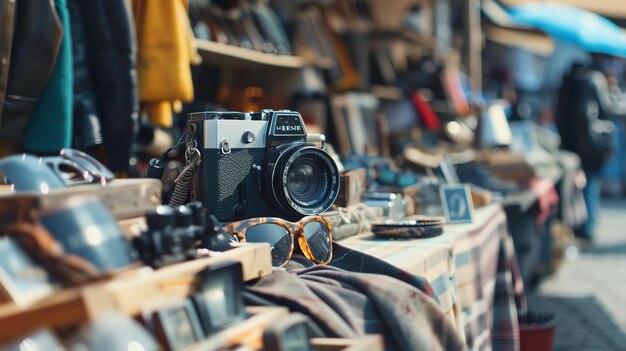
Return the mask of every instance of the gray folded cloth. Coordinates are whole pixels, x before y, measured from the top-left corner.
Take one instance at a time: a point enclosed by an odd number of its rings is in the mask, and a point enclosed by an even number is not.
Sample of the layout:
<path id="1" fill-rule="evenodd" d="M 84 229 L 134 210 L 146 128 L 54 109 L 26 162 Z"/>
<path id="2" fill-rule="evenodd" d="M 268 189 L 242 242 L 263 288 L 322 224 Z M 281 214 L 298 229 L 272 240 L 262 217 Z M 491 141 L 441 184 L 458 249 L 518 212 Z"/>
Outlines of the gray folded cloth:
<path id="1" fill-rule="evenodd" d="M 329 266 L 316 266 L 293 271 L 276 271 L 246 288 L 245 296 L 248 304 L 273 305 L 286 306 L 292 311 L 304 313 L 314 321 L 328 337 L 354 338 L 366 334 L 382 334 L 385 339 L 385 349 L 390 350 L 465 350 L 465 344 L 452 323 L 430 296 L 409 283 L 384 275 L 352 272 Z"/>

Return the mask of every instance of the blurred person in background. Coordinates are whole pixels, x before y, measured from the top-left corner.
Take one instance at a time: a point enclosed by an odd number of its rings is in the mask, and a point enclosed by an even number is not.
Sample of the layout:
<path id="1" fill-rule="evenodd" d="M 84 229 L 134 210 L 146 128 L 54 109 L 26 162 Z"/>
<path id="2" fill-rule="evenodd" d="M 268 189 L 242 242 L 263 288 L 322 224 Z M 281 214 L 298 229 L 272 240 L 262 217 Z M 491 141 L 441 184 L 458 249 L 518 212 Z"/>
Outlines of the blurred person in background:
<path id="1" fill-rule="evenodd" d="M 617 117 L 626 117 L 626 101 L 618 86 L 621 76 L 621 67 L 623 63 L 618 59 L 609 56 L 593 54 L 590 62 L 574 64 L 564 77 L 558 94 L 556 110 L 556 125 L 562 140 L 562 147 L 579 155 L 587 178 L 587 183 L 583 191 L 588 211 L 588 220 L 581 227 L 576 230 L 576 235 L 586 244 L 592 243 L 599 210 L 601 183 L 601 169 L 610 158 L 615 148 L 615 124 L 609 119 Z"/>

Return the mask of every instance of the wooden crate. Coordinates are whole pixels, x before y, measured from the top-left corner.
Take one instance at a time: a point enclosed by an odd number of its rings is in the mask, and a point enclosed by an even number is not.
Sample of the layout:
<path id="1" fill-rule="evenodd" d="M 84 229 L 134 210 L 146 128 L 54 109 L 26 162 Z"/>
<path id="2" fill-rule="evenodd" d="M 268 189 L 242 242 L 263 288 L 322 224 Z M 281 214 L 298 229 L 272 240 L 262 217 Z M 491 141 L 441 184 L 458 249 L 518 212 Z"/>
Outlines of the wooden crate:
<path id="1" fill-rule="evenodd" d="M 114 217 L 119 220 L 143 216 L 148 210 L 161 204 L 161 182 L 156 179 L 117 179 L 104 186 L 92 184 L 88 185 L 82 185 L 52 190 L 47 194 L 24 192 L 17 193 L 0 190 L 0 231 L 6 226 L 17 221 L 30 221 L 38 209 L 51 207 L 63 200 L 73 196 L 92 196 L 98 198 Z"/>
<path id="2" fill-rule="evenodd" d="M 111 310 L 116 310 L 131 316 L 137 316 L 143 304 L 150 299 L 173 297 L 184 298 L 191 293 L 195 275 L 207 267 L 228 260 L 240 261 L 242 265 L 244 280 L 252 280 L 271 273 L 272 269 L 269 243 L 247 243 L 213 257 L 199 259 L 165 267 L 154 271 L 146 271 L 138 270 L 117 278 L 81 287 L 66 289 L 53 294 L 26 307 L 9 304 L 0 306 L 0 345 L 8 342 L 17 337 L 43 327 L 48 328 L 66 327 L 86 323 Z"/>
<path id="3" fill-rule="evenodd" d="M 263 331 L 273 323 L 289 314 L 288 309 L 283 307 L 247 307 L 246 310 L 251 316 L 245 320 L 229 328 L 218 333 L 203 341 L 185 349 L 185 351 L 201 351 L 206 350 L 208 345 L 213 345 L 217 339 L 222 344 L 229 346 L 234 346 L 239 344 L 243 344 L 255 350 L 262 350 L 263 346 Z"/>
<path id="4" fill-rule="evenodd" d="M 216 344 L 231 347 L 242 344 L 254 350 L 264 350 L 263 346 L 263 332 L 272 324 L 286 317 L 289 313 L 288 309 L 283 307 L 247 307 L 246 310 L 251 315 L 249 318 L 194 345 L 185 349 L 184 351 L 202 351 L 208 349 L 214 349 L 210 347 Z M 311 339 L 311 344 L 316 351 L 384 351 L 384 343 L 381 335 L 368 335 L 355 339 L 331 338 L 315 338 Z"/>

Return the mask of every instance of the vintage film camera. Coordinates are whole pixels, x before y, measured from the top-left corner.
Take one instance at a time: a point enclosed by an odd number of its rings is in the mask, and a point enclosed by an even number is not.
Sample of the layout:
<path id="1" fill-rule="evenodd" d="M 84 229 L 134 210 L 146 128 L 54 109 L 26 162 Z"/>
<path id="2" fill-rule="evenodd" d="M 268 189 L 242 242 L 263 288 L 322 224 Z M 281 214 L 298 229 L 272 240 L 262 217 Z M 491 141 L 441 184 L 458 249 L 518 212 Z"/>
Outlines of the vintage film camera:
<path id="1" fill-rule="evenodd" d="M 209 213 L 214 214 L 220 221 L 231 221 L 255 217 L 279 217 L 290 220 L 297 220 L 304 216 L 322 213 L 334 203 L 339 191 L 339 172 L 336 164 L 329 154 L 307 141 L 323 140 L 323 135 L 307 134 L 302 118 L 298 112 L 286 110 L 264 110 L 260 112 L 245 113 L 237 112 L 202 112 L 190 114 L 187 125 L 188 141 L 196 144 L 201 156 L 201 162 L 194 176 L 191 196 L 203 203 Z"/>

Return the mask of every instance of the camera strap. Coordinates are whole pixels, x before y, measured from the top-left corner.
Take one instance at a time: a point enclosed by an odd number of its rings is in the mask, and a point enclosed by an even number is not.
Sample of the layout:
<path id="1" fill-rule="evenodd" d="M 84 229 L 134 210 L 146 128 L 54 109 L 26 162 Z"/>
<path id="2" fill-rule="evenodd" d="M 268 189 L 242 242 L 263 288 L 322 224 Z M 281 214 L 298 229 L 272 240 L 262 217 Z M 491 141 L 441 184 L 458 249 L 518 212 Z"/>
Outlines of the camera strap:
<path id="1" fill-rule="evenodd" d="M 149 166 L 147 174 L 147 177 L 155 179 L 162 180 L 163 176 L 170 152 L 176 150 L 183 145 L 185 145 L 185 141 L 188 134 L 186 130 L 185 132 L 174 146 L 171 147 L 163 153 L 157 158 L 152 158 L 149 162 Z"/>
<path id="2" fill-rule="evenodd" d="M 187 198 L 191 197 L 191 201 L 195 201 L 193 194 L 189 194 L 193 176 L 201 162 L 201 156 L 200 152 L 197 148 L 197 142 L 193 139 L 195 132 L 191 133 L 186 130 L 178 142 L 161 155 L 159 158 L 154 158 L 150 160 L 147 178 L 152 178 L 162 180 L 163 175 L 168 158 L 170 152 L 184 145 L 186 146 L 185 155 L 185 166 L 174 182 L 175 183 L 173 192 L 169 202 L 169 206 L 174 207 L 183 205 L 187 202 Z"/>
<path id="3" fill-rule="evenodd" d="M 187 141 L 185 154 L 186 166 L 175 180 L 175 187 L 169 202 L 169 206 L 174 207 L 184 205 L 187 201 L 187 199 L 190 195 L 190 189 L 193 176 L 201 162 L 201 156 L 200 152 L 197 148 L 197 142 L 194 140 L 192 135 Z M 193 198 L 189 201 L 196 201 Z"/>

